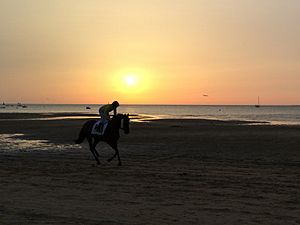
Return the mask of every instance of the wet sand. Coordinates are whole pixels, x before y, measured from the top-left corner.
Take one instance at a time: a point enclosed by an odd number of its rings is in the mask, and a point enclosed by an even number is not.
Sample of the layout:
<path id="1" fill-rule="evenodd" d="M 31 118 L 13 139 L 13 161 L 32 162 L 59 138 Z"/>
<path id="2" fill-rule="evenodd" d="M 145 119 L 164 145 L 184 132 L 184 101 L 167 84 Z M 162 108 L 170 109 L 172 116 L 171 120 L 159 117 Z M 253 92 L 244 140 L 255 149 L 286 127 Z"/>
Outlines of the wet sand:
<path id="1" fill-rule="evenodd" d="M 11 141 L 0 143 L 0 224 L 137 224 L 291 224 L 300 224 L 300 126 L 249 125 L 244 123 L 201 120 L 157 120 L 146 123 L 132 123 L 130 135 L 121 135 L 119 146 L 123 166 L 117 166 L 117 159 L 108 164 L 106 160 L 114 153 L 105 143 L 100 143 L 97 148 L 101 156 L 101 165 L 97 167 L 85 141 L 84 145 L 72 145 L 85 119 L 63 120 L 0 120 L 0 134 L 11 134 L 20 133 L 25 135 L 8 139 Z M 49 140 L 49 143 L 38 145 L 34 142 L 26 146 L 26 140 Z M 2 119 L 8 118 L 12 119 L 17 116 L 22 118 L 21 114 L 11 115 L 0 114 Z M 15 145 L 17 139 L 24 140 L 25 147 Z M 37 118 L 31 114 L 24 117 Z"/>

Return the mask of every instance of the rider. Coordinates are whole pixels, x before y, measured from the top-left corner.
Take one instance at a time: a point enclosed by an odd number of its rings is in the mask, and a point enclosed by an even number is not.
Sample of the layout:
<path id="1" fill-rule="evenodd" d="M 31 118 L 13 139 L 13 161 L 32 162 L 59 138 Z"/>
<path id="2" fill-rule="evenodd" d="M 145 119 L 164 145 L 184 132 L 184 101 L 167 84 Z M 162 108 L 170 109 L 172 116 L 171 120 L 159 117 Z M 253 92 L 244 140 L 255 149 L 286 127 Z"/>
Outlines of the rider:
<path id="1" fill-rule="evenodd" d="M 109 114 L 112 110 L 114 115 L 117 115 L 117 107 L 119 107 L 119 105 L 118 101 L 114 101 L 112 104 L 108 104 L 104 105 L 103 106 L 99 108 L 100 119 L 102 126 L 99 126 L 99 130 L 97 131 L 101 132 L 100 129 L 102 130 L 102 134 L 103 134 L 107 126 L 109 119 L 110 121 L 110 116 Z"/>

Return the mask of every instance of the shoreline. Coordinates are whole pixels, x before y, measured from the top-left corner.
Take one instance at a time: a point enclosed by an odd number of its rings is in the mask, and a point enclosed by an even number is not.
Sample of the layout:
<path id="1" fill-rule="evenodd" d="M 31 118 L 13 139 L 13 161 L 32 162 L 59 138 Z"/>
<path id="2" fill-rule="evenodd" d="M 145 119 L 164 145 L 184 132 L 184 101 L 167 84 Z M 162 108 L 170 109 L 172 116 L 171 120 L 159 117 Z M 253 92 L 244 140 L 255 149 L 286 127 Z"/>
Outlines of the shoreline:
<path id="1" fill-rule="evenodd" d="M 131 122 L 147 122 L 164 120 L 177 121 L 175 120 L 181 121 L 179 120 L 191 121 L 214 122 L 233 123 L 247 125 L 245 124 L 252 125 L 258 125 L 279 126 L 300 126 L 300 123 L 296 122 L 278 121 L 270 121 L 244 120 L 239 120 L 211 118 L 199 117 L 193 117 L 189 116 L 185 117 L 173 116 L 164 116 L 141 114 L 130 114 Z M 0 112 L 0 121 L 19 121 L 32 120 L 30 121 L 39 120 L 77 120 L 98 119 L 100 115 L 93 113 L 82 113 L 66 112 L 44 113 L 21 112 L 17 113 L 6 113 Z"/>
<path id="2" fill-rule="evenodd" d="M 300 107 L 298 106 L 274 106 L 255 108 L 257 107 L 246 105 L 238 105 L 234 106 L 230 105 L 216 105 L 212 106 L 206 105 L 192 105 L 194 106 L 186 105 L 125 105 L 120 106 L 119 112 L 124 113 L 131 113 L 138 114 L 141 116 L 151 117 L 151 119 L 198 119 L 221 120 L 226 121 L 231 120 L 248 121 L 252 123 L 256 121 L 261 122 L 268 122 L 274 125 L 300 125 L 299 111 Z M 6 109 L 0 110 L 0 113 L 21 113 L 50 114 L 48 113 L 57 114 L 62 114 L 56 119 L 61 119 L 63 114 L 65 114 L 68 120 L 68 117 L 73 118 L 72 114 L 77 114 L 78 116 L 87 115 L 84 119 L 91 115 L 98 116 L 98 109 L 100 105 L 87 106 L 87 105 L 76 104 L 42 105 L 39 104 L 30 106 L 24 109 Z M 54 119 L 52 115 L 50 119 Z"/>
<path id="3" fill-rule="evenodd" d="M 0 113 L 0 121 L 6 121 L 29 120 L 65 120 L 92 119 L 99 118 L 99 114 L 89 113 L 33 113 L 25 113 Z M 226 120 L 216 119 L 191 117 L 183 118 L 177 117 L 173 117 L 168 118 L 165 116 L 162 117 L 153 115 L 139 114 L 130 114 L 131 121 L 136 122 L 146 122 L 164 120 L 177 121 L 175 120 L 198 121 L 204 121 L 221 122 L 228 123 L 251 124 L 253 123 L 258 124 L 268 124 L 271 122 L 264 121 L 260 121 L 238 120 Z"/>

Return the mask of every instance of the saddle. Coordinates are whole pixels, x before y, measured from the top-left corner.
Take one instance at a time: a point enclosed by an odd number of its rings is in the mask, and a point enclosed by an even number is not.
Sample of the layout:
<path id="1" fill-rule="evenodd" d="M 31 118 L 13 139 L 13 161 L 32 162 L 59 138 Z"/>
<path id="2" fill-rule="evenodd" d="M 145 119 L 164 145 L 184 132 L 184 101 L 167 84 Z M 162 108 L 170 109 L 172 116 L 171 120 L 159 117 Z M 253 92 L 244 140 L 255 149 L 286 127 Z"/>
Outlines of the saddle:
<path id="1" fill-rule="evenodd" d="M 106 124 L 102 123 L 102 121 L 100 120 L 96 122 L 93 126 L 92 131 L 91 133 L 97 135 L 104 135 L 105 132 L 107 127 L 108 123 L 104 123 Z"/>

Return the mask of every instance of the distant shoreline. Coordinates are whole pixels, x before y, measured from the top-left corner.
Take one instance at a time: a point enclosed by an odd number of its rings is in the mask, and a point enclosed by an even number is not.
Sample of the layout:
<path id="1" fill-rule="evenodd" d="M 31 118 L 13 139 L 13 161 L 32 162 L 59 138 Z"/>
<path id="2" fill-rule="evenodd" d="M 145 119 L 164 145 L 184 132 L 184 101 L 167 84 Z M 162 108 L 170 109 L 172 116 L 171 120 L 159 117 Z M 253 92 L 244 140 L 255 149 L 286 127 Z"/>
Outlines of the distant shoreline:
<path id="1" fill-rule="evenodd" d="M 79 120 L 98 119 L 100 115 L 91 113 L 92 114 L 84 113 L 28 113 L 21 112 L 19 113 L 0 113 L 0 121 L 11 121 L 34 120 Z M 232 120 L 207 119 L 205 118 L 161 118 L 149 115 L 143 115 L 133 114 L 129 116 L 133 122 L 139 122 L 162 121 L 195 121 L 199 122 L 199 121 L 211 123 L 216 122 L 226 124 L 260 124 L 265 125 L 270 123 L 266 121 L 262 121 Z"/>
<path id="2" fill-rule="evenodd" d="M 276 122 L 270 118 L 269 120 L 265 119 L 255 119 L 255 117 L 251 118 L 246 117 L 241 119 L 232 117 L 226 118 L 218 118 L 217 116 L 185 115 L 157 115 L 149 113 L 129 113 L 131 118 L 131 122 L 147 122 L 157 120 L 174 120 L 181 121 L 179 120 L 200 121 L 215 121 L 227 123 L 257 125 L 268 125 L 296 126 L 300 126 L 300 121 L 285 121 L 284 118 L 280 121 L 280 117 Z M 4 112 L 0 110 L 0 121 L 11 121 L 34 120 L 77 120 L 98 119 L 99 115 L 95 111 L 85 112 L 33 112 L 28 111 L 10 112 Z"/>
<path id="3" fill-rule="evenodd" d="M 236 107 L 234 106 L 241 107 L 245 106 L 246 107 L 251 106 L 255 106 L 255 103 L 251 104 L 157 104 L 153 103 L 155 104 L 123 104 L 120 106 L 213 106 L 211 107 L 217 106 L 215 107 L 229 106 Z M 59 106 L 68 105 L 73 106 L 99 106 L 108 103 L 22 103 L 22 105 L 29 105 L 27 106 L 33 105 L 31 106 L 38 105 L 43 105 L 50 106 L 48 105 Z M 300 103 L 298 104 L 263 104 L 260 106 L 265 107 L 299 107 Z M 5 105 L 9 107 L 13 107 L 18 105 L 18 103 L 5 103 Z"/>

